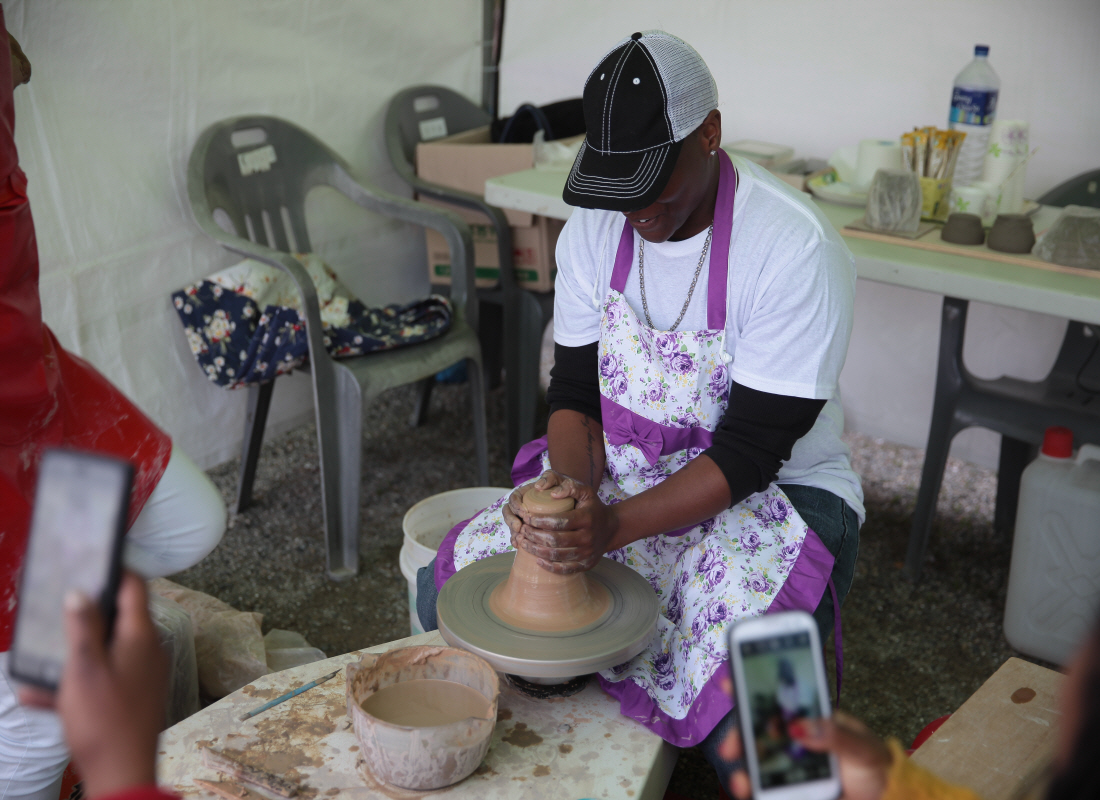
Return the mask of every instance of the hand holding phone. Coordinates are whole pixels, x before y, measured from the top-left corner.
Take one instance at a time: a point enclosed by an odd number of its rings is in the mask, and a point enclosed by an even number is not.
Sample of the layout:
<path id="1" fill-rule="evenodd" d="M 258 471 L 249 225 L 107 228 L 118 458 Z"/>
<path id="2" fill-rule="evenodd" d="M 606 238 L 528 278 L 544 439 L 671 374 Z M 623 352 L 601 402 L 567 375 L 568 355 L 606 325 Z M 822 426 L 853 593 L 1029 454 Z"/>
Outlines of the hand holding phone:
<path id="1" fill-rule="evenodd" d="M 840 772 L 835 754 L 812 749 L 794 736 L 821 721 L 827 721 L 831 713 L 828 689 L 816 621 L 806 612 L 791 611 L 744 620 L 733 627 L 730 633 L 729 651 L 744 753 L 753 797 L 759 800 L 835 800 L 840 794 Z"/>
<path id="2" fill-rule="evenodd" d="M 46 689 L 56 689 L 64 668 L 67 652 L 63 610 L 64 597 L 73 589 L 96 602 L 102 611 L 105 638 L 111 636 L 120 572 L 121 551 L 133 471 L 128 462 L 99 455 L 52 448 L 44 453 L 39 466 L 29 540 L 21 574 L 18 608 L 9 664 L 13 678 Z"/>
<path id="3" fill-rule="evenodd" d="M 65 737 L 84 782 L 85 796 L 91 800 L 155 782 L 155 759 L 158 732 L 163 728 L 168 676 L 168 660 L 147 607 L 148 603 L 144 580 L 129 572 L 123 577 L 118 594 L 118 613 L 115 633 L 109 645 L 105 645 L 104 620 L 97 605 L 81 594 L 72 592 L 66 599 L 64 612 L 66 636 L 70 651 L 57 694 L 41 688 L 25 688 L 19 693 L 22 704 L 56 709 L 64 725 Z"/>

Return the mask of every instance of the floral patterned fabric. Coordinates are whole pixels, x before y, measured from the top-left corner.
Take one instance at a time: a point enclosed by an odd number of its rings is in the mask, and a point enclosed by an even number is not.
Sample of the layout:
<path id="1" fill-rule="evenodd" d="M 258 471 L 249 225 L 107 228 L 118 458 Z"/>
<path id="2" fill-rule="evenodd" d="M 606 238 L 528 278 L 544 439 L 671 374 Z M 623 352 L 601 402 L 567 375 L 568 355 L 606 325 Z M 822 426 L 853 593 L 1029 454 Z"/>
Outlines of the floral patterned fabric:
<path id="1" fill-rule="evenodd" d="M 643 688 L 663 713 L 674 719 L 683 719 L 719 666 L 728 660 L 727 634 L 732 621 L 766 612 L 797 561 L 808 528 L 779 488 L 773 485 L 715 517 L 680 533 L 643 539 L 606 555 L 640 572 L 649 582 L 661 602 L 657 635 L 644 652 L 630 661 L 599 674 L 611 684 L 629 680 Z M 640 416 L 670 428 L 716 427 L 728 400 L 729 374 L 721 356 L 724 331 L 656 332 L 644 326 L 619 292 L 612 291 L 605 303 L 601 328 L 599 381 L 603 398 L 626 407 Z M 632 443 L 614 444 L 605 435 L 606 471 L 598 493 L 602 501 L 611 505 L 656 485 L 697 456 L 703 448 L 691 448 L 660 456 L 651 464 L 640 447 Z M 478 514 L 454 540 L 454 565 L 457 570 L 490 555 L 511 550 L 510 533 L 499 514 L 503 499 Z M 550 468 L 548 452 L 541 455 L 542 469 Z"/>
<path id="2" fill-rule="evenodd" d="M 212 382 L 229 389 L 264 382 L 302 366 L 309 356 L 306 329 L 296 285 L 286 272 L 256 261 L 247 260 L 172 294 L 172 299 L 194 357 Z M 390 305 L 383 308 L 367 308 L 346 289 L 322 260 L 313 254 L 297 254 L 297 258 L 309 274 L 317 290 L 326 349 L 333 357 L 350 357 L 424 341 L 443 334 L 450 327 L 452 312 L 448 299 L 437 295 L 405 305 Z"/>

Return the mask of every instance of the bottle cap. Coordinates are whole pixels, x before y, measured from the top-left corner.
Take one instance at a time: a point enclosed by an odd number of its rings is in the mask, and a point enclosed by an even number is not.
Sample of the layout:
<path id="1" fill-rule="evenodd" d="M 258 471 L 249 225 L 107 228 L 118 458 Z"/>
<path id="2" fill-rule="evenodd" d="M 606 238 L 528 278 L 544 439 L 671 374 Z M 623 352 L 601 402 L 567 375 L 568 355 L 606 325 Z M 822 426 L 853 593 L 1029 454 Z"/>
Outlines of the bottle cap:
<path id="1" fill-rule="evenodd" d="M 988 55 L 990 49 L 988 45 L 979 45 L 981 44 L 975 46 L 974 52 L 976 57 L 984 57 Z"/>
<path id="2" fill-rule="evenodd" d="M 1069 428 L 1053 426 L 1046 429 L 1041 451 L 1043 455 L 1053 458 L 1068 459 L 1072 457 L 1073 445 L 1073 433 Z"/>

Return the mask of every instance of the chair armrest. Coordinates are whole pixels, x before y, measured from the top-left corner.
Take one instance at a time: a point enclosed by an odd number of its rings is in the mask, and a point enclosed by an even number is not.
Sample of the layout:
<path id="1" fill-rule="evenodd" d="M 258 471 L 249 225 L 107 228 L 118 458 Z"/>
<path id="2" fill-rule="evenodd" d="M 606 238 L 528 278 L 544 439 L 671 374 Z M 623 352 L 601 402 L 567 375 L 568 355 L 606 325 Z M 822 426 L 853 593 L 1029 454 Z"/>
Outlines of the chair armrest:
<path id="1" fill-rule="evenodd" d="M 451 257 L 452 289 L 451 294 L 456 316 L 476 331 L 478 327 L 478 299 L 475 288 L 474 261 L 472 238 L 468 224 L 454 212 L 398 196 L 377 188 L 368 188 L 358 181 L 341 164 L 331 164 L 323 168 L 329 172 L 325 181 L 363 208 L 397 219 L 436 230 L 446 239 Z"/>

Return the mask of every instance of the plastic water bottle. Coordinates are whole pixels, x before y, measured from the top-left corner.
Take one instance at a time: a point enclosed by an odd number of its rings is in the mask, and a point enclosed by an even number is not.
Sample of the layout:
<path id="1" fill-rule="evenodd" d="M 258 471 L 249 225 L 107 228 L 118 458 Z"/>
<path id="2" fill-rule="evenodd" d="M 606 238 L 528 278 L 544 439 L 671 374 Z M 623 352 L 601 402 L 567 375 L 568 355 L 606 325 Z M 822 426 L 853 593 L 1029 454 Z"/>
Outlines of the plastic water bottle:
<path id="1" fill-rule="evenodd" d="M 957 186 L 969 185 L 980 178 L 990 135 L 990 127 L 994 121 L 999 92 L 1000 80 L 988 62 L 989 47 L 985 45 L 975 45 L 975 58 L 955 77 L 949 119 L 949 129 L 963 131 L 967 134 L 958 157 L 954 173 L 953 183 Z"/>
<path id="2" fill-rule="evenodd" d="M 1047 429 L 1040 456 L 1025 468 L 1022 475 L 1007 594 L 1004 627 L 1007 641 L 1021 652 L 1060 664 L 1065 664 L 1094 623 L 1096 602 L 1100 594 L 1100 446 L 1083 444 L 1074 459 L 1072 450 L 1073 434 L 1067 428 L 1054 427 Z"/>

